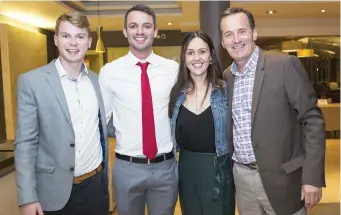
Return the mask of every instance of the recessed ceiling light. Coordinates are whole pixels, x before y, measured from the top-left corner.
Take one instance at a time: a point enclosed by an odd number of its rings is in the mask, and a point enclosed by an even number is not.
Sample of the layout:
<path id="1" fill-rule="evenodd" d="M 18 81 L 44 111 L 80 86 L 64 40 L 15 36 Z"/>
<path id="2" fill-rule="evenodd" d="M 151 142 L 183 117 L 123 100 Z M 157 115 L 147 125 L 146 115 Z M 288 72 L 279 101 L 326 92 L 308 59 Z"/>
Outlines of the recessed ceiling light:
<path id="1" fill-rule="evenodd" d="M 172 25 L 171 21 L 170 23 L 169 21 L 168 25 Z"/>
<path id="2" fill-rule="evenodd" d="M 266 13 L 271 14 L 273 14 L 277 12 L 278 11 L 268 10 L 270 11 L 266 11 Z"/>
<path id="3" fill-rule="evenodd" d="M 326 10 L 322 9 L 321 11 L 322 13 L 326 12 Z"/>

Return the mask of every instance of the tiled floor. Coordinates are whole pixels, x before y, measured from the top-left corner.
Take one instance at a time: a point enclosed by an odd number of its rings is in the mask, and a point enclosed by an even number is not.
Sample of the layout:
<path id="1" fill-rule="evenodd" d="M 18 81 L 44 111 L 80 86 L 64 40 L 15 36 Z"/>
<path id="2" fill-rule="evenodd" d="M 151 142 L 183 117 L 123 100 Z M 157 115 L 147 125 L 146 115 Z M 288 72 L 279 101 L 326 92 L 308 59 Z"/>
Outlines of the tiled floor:
<path id="1" fill-rule="evenodd" d="M 326 179 L 327 187 L 323 189 L 323 197 L 320 203 L 313 210 L 308 213 L 310 215 L 340 215 L 340 140 L 327 140 L 326 161 Z M 181 215 L 181 212 L 179 204 L 177 204 L 174 215 Z M 112 214 L 116 215 L 118 214 L 116 211 Z M 235 213 L 238 215 L 238 212 Z"/>

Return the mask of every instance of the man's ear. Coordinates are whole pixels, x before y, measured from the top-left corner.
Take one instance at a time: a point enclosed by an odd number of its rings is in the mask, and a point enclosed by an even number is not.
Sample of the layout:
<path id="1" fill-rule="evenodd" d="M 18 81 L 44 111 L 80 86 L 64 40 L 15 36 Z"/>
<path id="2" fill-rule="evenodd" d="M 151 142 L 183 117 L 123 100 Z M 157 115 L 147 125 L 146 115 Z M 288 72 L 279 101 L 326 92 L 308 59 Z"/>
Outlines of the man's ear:
<path id="1" fill-rule="evenodd" d="M 127 37 L 127 32 L 126 28 L 123 28 L 123 33 L 125 37 L 126 39 Z"/>
<path id="2" fill-rule="evenodd" d="M 258 34 L 256 29 L 253 29 L 253 41 L 256 41 L 258 36 Z"/>
<path id="3" fill-rule="evenodd" d="M 54 34 L 54 43 L 56 47 L 58 47 L 58 43 L 57 36 L 58 35 Z"/>

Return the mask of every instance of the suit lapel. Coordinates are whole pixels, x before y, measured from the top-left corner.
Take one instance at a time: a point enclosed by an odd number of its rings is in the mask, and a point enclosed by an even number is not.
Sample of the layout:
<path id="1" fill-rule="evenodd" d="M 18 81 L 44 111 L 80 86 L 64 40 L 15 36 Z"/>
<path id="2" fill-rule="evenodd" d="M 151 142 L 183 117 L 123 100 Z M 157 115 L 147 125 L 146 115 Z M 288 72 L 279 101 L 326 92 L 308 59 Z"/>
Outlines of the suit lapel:
<path id="1" fill-rule="evenodd" d="M 66 100 L 63 88 L 62 87 L 59 75 L 57 70 L 55 66 L 55 61 L 52 61 L 49 65 L 46 74 L 46 78 L 48 82 L 51 87 L 53 92 L 57 99 L 63 111 L 65 116 L 71 127 L 72 127 L 72 123 L 69 111 Z"/>
<path id="2" fill-rule="evenodd" d="M 97 97 L 98 103 L 100 109 L 100 113 L 103 113 L 104 115 L 104 111 L 102 103 L 102 99 L 100 90 L 97 79 L 92 72 L 89 71 L 89 78 L 93 86 Z"/>
<path id="3" fill-rule="evenodd" d="M 227 124 L 227 132 L 229 153 L 231 153 L 230 155 L 232 158 L 233 150 L 233 140 L 232 136 L 233 134 L 232 111 L 232 102 L 233 94 L 234 76 L 231 72 L 231 66 L 227 68 L 227 70 L 223 73 L 227 74 L 226 76 L 228 92 L 228 105 Z"/>
<path id="4" fill-rule="evenodd" d="M 260 95 L 263 81 L 265 73 L 264 68 L 265 55 L 265 51 L 259 49 L 259 54 L 257 66 L 255 74 L 254 88 L 253 92 L 252 103 L 252 109 L 251 122 L 251 126 L 253 126 L 254 119 L 257 108 Z"/>

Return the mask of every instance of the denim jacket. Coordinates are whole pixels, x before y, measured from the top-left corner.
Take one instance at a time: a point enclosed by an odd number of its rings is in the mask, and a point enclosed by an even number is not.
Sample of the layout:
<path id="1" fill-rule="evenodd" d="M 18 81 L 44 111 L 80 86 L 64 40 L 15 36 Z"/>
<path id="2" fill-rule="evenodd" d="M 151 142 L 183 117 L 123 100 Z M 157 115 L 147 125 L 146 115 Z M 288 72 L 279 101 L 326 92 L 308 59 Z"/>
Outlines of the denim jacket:
<path id="1" fill-rule="evenodd" d="M 224 155 L 228 153 L 226 122 L 228 109 L 227 108 L 227 88 L 212 88 L 210 102 L 214 120 L 215 134 L 215 140 L 216 152 L 218 157 Z M 175 149 L 178 147 L 176 143 L 175 134 L 175 129 L 180 106 L 184 103 L 185 99 L 185 94 L 184 90 L 182 90 L 175 104 L 171 120 L 171 129 L 173 141 L 176 145 Z"/>

